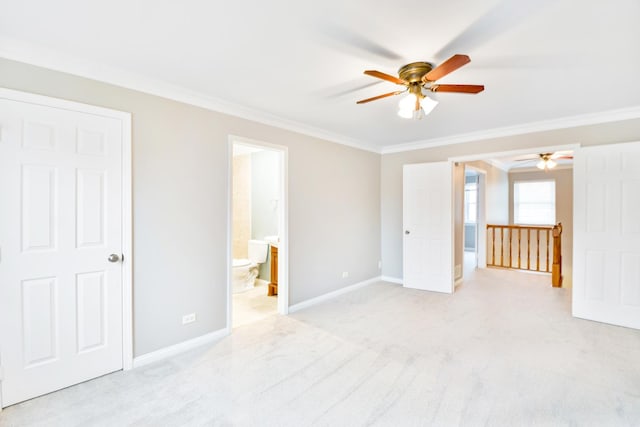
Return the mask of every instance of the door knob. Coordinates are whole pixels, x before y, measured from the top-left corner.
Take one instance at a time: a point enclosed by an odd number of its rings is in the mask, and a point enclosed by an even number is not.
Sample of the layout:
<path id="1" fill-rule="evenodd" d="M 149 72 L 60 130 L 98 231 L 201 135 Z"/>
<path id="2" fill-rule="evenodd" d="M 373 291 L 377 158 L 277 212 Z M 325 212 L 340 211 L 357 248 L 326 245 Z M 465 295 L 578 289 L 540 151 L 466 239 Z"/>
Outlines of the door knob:
<path id="1" fill-rule="evenodd" d="M 114 263 L 120 261 L 120 256 L 117 254 L 110 254 L 108 258 L 108 261 Z"/>
<path id="2" fill-rule="evenodd" d="M 409 230 L 405 230 L 404 234 L 406 235 L 410 234 L 410 231 Z"/>

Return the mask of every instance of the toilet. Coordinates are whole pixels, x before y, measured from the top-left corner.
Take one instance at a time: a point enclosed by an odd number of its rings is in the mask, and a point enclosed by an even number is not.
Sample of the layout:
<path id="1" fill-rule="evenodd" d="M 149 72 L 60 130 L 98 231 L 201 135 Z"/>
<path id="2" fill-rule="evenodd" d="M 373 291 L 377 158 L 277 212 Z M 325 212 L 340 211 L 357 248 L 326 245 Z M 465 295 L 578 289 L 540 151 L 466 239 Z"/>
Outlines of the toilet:
<path id="1" fill-rule="evenodd" d="M 253 288 L 258 275 L 259 265 L 266 261 L 268 252 L 269 245 L 266 241 L 260 240 L 248 240 L 248 259 L 233 259 L 232 264 L 232 277 L 233 293 L 240 293 Z"/>

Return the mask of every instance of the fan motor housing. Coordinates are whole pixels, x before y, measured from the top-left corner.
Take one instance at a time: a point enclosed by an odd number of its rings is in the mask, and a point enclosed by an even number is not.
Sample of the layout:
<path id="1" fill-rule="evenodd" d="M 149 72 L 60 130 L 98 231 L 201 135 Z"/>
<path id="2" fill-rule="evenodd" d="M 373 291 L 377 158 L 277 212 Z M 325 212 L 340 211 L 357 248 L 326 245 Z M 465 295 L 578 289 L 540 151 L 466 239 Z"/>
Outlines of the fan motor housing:
<path id="1" fill-rule="evenodd" d="M 422 77 L 433 69 L 433 65 L 429 63 L 425 62 L 416 62 L 405 65 L 398 70 L 399 78 L 407 82 L 412 83 L 417 83 L 422 82 Z"/>

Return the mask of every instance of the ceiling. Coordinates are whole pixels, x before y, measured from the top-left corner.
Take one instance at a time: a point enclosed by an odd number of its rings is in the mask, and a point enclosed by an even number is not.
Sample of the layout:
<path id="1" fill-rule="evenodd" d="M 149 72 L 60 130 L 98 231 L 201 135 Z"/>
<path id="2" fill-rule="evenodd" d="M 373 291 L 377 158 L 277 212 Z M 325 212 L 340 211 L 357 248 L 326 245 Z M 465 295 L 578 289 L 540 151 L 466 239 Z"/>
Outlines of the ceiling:
<path id="1" fill-rule="evenodd" d="M 321 2 L 287 0 L 222 2 L 218 1 L 116 0 L 97 2 L 75 0 L 0 0 L 0 55 L 93 77 L 99 77 L 128 86 L 183 99 L 197 99 L 200 105 L 376 151 L 409 144 L 426 144 L 459 135 L 476 135 L 546 123 L 546 128 L 563 127 L 564 118 L 589 117 L 598 122 L 598 113 L 631 108 L 640 115 L 640 86 L 636 81 L 640 66 L 640 24 L 640 3 L 636 0 L 541 0 L 535 1 L 509 0 L 406 0 L 401 2 L 325 0 Z M 396 90 L 397 86 L 362 74 L 368 68 L 395 75 L 399 66 L 416 61 L 439 63 L 456 53 L 468 54 L 473 61 L 438 83 L 485 84 L 486 90 L 478 95 L 436 94 L 440 103 L 430 115 L 418 122 L 397 117 L 397 97 L 356 106 L 357 100 Z"/>

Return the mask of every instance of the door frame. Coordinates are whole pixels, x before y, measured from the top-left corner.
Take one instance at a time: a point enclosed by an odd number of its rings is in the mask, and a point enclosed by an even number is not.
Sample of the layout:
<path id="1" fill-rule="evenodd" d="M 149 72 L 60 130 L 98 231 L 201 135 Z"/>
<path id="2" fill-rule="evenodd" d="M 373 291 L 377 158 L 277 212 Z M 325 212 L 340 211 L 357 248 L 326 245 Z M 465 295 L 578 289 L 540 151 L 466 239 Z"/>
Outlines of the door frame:
<path id="1" fill-rule="evenodd" d="M 123 370 L 130 370 L 133 366 L 133 284 L 132 268 L 133 262 L 132 237 L 132 138 L 131 113 L 86 104 L 47 96 L 34 94 L 0 87 L 0 99 L 4 99 L 71 111 L 116 119 L 122 123 L 122 133 L 121 137 L 122 147 L 122 185 L 121 189 L 122 205 L 122 294 L 122 360 Z M 0 412 L 2 407 L 2 396 L 0 391 Z M 2 139 L 2 129 L 0 129 L 0 142 Z M 1 358 L 0 356 L 0 372 L 2 372 Z"/>
<path id="2" fill-rule="evenodd" d="M 232 282 L 233 274 L 232 267 L 233 253 L 232 249 L 233 187 L 233 144 L 237 143 L 262 149 L 278 152 L 281 160 L 280 176 L 281 212 L 279 216 L 279 222 L 278 265 L 278 283 L 277 310 L 280 315 L 287 315 L 289 311 L 289 232 L 288 228 L 289 222 L 288 169 L 288 147 L 281 145 L 235 135 L 228 135 L 228 148 L 227 201 L 227 310 L 226 329 L 228 333 L 232 332 L 233 289 Z"/>

